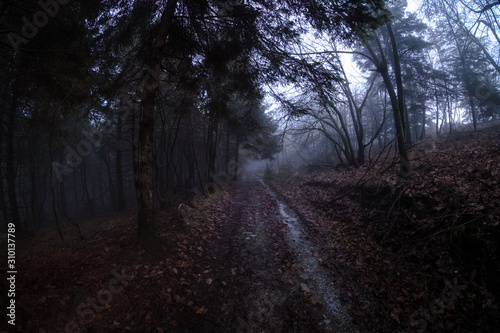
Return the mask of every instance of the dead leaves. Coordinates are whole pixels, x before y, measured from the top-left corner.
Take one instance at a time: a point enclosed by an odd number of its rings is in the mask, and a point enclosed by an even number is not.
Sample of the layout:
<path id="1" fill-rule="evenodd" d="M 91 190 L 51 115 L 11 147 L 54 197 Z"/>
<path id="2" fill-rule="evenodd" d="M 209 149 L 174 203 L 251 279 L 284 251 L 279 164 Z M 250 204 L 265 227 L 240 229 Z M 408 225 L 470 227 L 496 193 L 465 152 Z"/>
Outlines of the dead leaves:
<path id="1" fill-rule="evenodd" d="M 205 306 L 203 306 L 201 307 L 196 310 L 196 314 L 201 315 L 201 314 L 205 314 L 207 312 L 207 308 L 206 310 Z"/>
<path id="2" fill-rule="evenodd" d="M 221 306 L 220 310 L 221 312 L 225 312 L 227 309 L 228 305 L 225 303 L 224 302 Z"/>
<path id="3" fill-rule="evenodd" d="M 395 320 L 398 324 L 400 324 L 400 320 L 399 315 L 400 310 L 399 310 L 395 308 L 391 311 L 390 316 L 391 318 Z"/>
<path id="4" fill-rule="evenodd" d="M 497 234 L 500 223 L 500 158 L 500 136 L 498 126 L 473 138 L 459 139 L 451 137 L 437 145 L 437 153 L 424 156 L 413 162 L 414 176 L 405 182 L 397 181 L 389 172 L 377 175 L 364 167 L 348 170 L 319 172 L 312 175 L 304 174 L 274 188 L 302 215 L 307 217 L 308 232 L 323 245 L 325 268 L 333 270 L 332 274 L 344 273 L 337 281 L 345 287 L 346 300 L 353 303 L 353 309 L 359 309 L 359 321 L 363 322 L 373 317 L 366 331 L 386 331 L 377 326 L 381 316 L 372 316 L 371 311 L 363 306 L 362 294 L 356 290 L 359 286 L 385 306 L 384 316 L 404 330 L 411 331 L 409 316 L 422 304 L 428 304 L 439 297 L 440 289 L 435 287 L 436 281 L 456 277 L 466 281 L 471 270 L 475 267 L 480 273 L 469 286 L 467 297 L 459 298 L 455 307 L 447 309 L 449 318 L 453 317 L 456 327 L 466 331 L 477 329 L 466 324 L 480 321 L 484 325 L 489 320 L 484 309 L 491 309 L 500 295 L 493 293 L 498 282 L 498 265 L 491 259 L 500 257 Z M 390 185 L 391 191 L 371 196 L 379 181 Z M 438 330 L 447 326 L 444 318 L 437 318 L 432 329 Z M 331 198 L 348 191 L 352 193 L 332 203 Z M 375 165 L 372 170 L 384 170 L 387 166 Z M 359 181 L 366 172 L 372 178 Z M 349 284 L 349 271 L 353 277 Z"/>

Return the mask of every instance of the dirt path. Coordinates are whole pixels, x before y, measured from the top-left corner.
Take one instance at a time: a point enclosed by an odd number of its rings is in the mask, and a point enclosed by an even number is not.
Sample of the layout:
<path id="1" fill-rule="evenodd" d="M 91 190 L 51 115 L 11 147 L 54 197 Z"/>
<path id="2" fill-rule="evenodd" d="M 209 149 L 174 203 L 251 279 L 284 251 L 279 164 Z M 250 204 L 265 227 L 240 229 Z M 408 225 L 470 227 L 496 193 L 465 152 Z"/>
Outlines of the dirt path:
<path id="1" fill-rule="evenodd" d="M 232 199 L 231 207 L 204 247 L 200 259 L 193 267 L 194 279 L 198 279 L 198 287 L 194 291 L 198 303 L 206 304 L 195 314 L 179 319 L 182 324 L 178 331 L 227 332 L 356 332 L 348 316 L 338 301 L 334 288 L 327 274 L 323 271 L 312 246 L 307 240 L 299 220 L 291 210 L 284 205 L 268 187 L 255 176 L 248 176 L 230 190 Z M 201 279 L 205 279 L 205 284 L 199 283 Z"/>

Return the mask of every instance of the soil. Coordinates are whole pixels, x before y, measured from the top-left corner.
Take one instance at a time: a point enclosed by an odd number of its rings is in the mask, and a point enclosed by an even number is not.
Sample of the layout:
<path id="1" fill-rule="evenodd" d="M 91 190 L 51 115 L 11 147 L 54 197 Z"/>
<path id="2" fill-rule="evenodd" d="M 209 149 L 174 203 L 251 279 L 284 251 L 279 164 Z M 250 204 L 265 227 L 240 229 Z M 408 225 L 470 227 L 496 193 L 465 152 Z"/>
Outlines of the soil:
<path id="1" fill-rule="evenodd" d="M 42 234 L 36 239 L 27 240 L 19 259 L 24 275 L 20 273 L 18 331 L 27 332 L 305 332 L 356 332 L 356 328 L 338 299 L 330 272 L 322 268 L 316 248 L 309 242 L 296 217 L 259 178 L 253 175 L 246 175 L 244 179 L 227 189 L 225 193 L 213 196 L 203 217 L 188 213 L 196 210 L 190 208 L 181 221 L 165 214 L 165 220 L 174 221 L 164 225 L 164 242 L 176 244 L 172 249 L 164 249 L 160 257 L 149 258 L 134 246 L 134 233 L 133 218 L 123 216 L 109 221 L 100 221 L 108 227 L 96 226 L 99 231 L 82 241 L 76 239 L 63 246 L 53 233 Z M 198 212 L 207 207 L 197 207 Z"/>
<path id="2" fill-rule="evenodd" d="M 267 175 L 265 181 L 253 174 L 245 174 L 241 180 L 207 197 L 158 213 L 158 249 L 154 252 L 145 251 L 136 245 L 136 220 L 134 212 L 80 223 L 85 239 L 81 240 L 71 225 L 64 228 L 67 243 L 60 242 L 56 231 L 49 229 L 17 242 L 16 327 L 0 326 L 2 332 L 325 332 L 496 332 L 500 324 L 500 230 L 500 128 L 496 126 L 473 133 L 463 133 L 416 145 L 412 151 L 413 176 L 405 181 L 397 178 L 397 159 L 388 151 L 358 169 L 297 170 Z M 3 297 L 8 287 L 3 279 Z"/>

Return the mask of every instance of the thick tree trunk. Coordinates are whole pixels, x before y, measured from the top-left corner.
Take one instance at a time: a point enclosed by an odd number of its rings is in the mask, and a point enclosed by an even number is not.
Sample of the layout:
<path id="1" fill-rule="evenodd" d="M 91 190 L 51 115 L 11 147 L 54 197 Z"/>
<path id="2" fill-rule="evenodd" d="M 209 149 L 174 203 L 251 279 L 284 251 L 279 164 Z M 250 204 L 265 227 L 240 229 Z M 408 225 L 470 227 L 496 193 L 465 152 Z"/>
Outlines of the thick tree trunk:
<path id="1" fill-rule="evenodd" d="M 59 185 L 57 184 L 53 185 L 53 180 L 52 171 L 50 174 L 50 179 L 51 187 L 50 185 L 51 203 L 52 211 L 53 213 L 59 236 L 62 242 L 65 243 L 65 239 L 62 230 L 60 222 L 60 217 L 58 212 L 57 203 L 57 197 L 55 187 Z"/>
<path id="2" fill-rule="evenodd" d="M 146 79 L 144 88 L 145 92 L 141 107 L 141 112 L 139 124 L 138 159 L 138 172 L 136 182 L 137 199 L 138 209 L 138 243 L 145 247 L 150 247 L 155 245 L 156 233 L 154 199 L 154 146 L 154 121 L 155 115 L 154 110 L 159 81 L 160 68 L 163 56 L 163 50 L 170 28 L 177 4 L 177 0 L 169 0 L 162 14 L 156 33 L 153 47 L 150 58 L 147 65 L 149 74 Z"/>
<path id="3" fill-rule="evenodd" d="M 61 179 L 54 180 L 54 170 L 50 170 L 49 175 L 50 195 L 52 212 L 59 236 L 62 242 L 65 243 L 65 239 L 62 231 L 58 209 L 56 190 L 57 186 L 59 186 L 59 181 L 64 181 Z M 49 161 L 55 161 L 53 153 L 54 149 L 52 145 L 53 143 L 53 136 L 54 130 L 52 127 L 49 132 Z M 55 121 L 52 119 L 52 123 Z"/>

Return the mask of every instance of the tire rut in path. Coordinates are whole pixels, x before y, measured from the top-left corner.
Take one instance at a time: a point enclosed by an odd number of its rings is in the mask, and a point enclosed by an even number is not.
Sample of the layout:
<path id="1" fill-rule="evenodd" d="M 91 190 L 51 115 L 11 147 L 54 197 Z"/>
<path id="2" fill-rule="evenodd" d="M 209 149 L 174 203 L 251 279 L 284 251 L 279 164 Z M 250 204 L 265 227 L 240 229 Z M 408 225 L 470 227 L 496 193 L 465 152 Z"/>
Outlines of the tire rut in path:
<path id="1" fill-rule="evenodd" d="M 298 219 L 293 214 L 264 183 L 253 176 L 239 182 L 230 191 L 232 198 L 232 204 L 224 219 L 215 230 L 215 234 L 205 247 L 204 254 L 197 265 L 200 272 L 209 270 L 214 274 L 214 285 L 220 284 L 221 288 L 199 288 L 197 298 L 206 303 L 209 310 L 205 314 L 194 317 L 193 321 L 198 332 L 355 332 L 347 314 L 342 309 L 333 291 L 333 286 L 312 255 L 311 245 L 306 241 Z"/>

